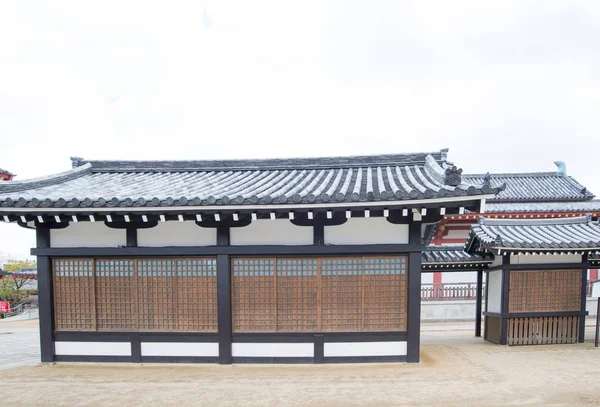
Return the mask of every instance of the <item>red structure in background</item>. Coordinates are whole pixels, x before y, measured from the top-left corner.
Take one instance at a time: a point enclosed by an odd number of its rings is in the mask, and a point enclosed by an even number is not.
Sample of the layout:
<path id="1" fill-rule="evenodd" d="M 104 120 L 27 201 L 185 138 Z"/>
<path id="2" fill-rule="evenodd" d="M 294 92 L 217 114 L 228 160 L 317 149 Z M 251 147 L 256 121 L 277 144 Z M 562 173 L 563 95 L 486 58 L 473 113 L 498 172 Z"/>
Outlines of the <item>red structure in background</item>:
<path id="1" fill-rule="evenodd" d="M 1 168 L 0 169 L 0 181 L 10 181 L 14 178 L 15 174 Z"/>
<path id="2" fill-rule="evenodd" d="M 438 225 L 430 244 L 438 246 L 443 245 L 462 245 L 466 242 L 468 233 L 472 224 L 476 223 L 479 216 L 496 219 L 530 219 L 579 217 L 589 213 L 589 211 L 573 211 L 569 212 L 536 212 L 506 213 L 473 213 L 461 215 L 447 216 L 442 219 Z M 442 272 L 436 272 L 433 276 L 433 284 L 441 286 L 442 280 Z M 598 279 L 598 269 L 589 269 L 589 281 L 593 281 Z M 600 212 L 591 212 L 594 220 L 598 219 Z M 465 234 L 465 237 L 455 237 L 449 238 L 448 235 L 455 236 L 461 232 Z"/>

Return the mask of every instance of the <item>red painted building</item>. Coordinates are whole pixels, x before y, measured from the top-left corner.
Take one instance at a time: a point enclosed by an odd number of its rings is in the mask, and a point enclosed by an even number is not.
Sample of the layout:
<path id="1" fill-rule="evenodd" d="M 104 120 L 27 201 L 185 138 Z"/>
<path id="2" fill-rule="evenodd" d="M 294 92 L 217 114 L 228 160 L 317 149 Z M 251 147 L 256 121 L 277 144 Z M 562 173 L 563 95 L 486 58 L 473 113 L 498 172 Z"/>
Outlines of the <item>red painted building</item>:
<path id="1" fill-rule="evenodd" d="M 8 171 L 1 168 L 0 169 L 0 181 L 9 181 L 13 179 L 15 175 Z"/>

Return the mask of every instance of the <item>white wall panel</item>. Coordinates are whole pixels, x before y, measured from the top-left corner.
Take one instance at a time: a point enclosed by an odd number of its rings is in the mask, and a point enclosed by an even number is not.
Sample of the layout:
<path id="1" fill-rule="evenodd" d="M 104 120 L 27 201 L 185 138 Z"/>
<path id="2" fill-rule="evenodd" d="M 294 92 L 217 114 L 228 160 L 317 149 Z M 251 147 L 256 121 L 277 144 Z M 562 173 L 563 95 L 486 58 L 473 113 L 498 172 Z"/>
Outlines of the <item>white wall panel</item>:
<path id="1" fill-rule="evenodd" d="M 123 229 L 115 229 L 107 227 L 103 222 L 71 222 L 67 228 L 61 229 L 51 229 L 50 233 L 51 237 L 51 247 L 117 247 L 126 245 L 126 231 Z"/>
<path id="2" fill-rule="evenodd" d="M 575 263 L 579 263 L 583 260 L 581 255 L 534 255 L 536 256 L 528 255 L 529 256 L 521 255 L 510 255 L 510 264 L 554 264 Z"/>
<path id="3" fill-rule="evenodd" d="M 141 356 L 185 356 L 208 357 L 219 357 L 219 350 L 218 343 L 206 343 L 196 342 L 192 343 L 184 342 L 141 342 Z"/>
<path id="4" fill-rule="evenodd" d="M 89 342 L 67 341 L 59 341 L 54 343 L 55 349 L 55 354 L 58 355 L 94 356 L 131 356 L 131 346 L 130 342 Z"/>
<path id="5" fill-rule="evenodd" d="M 408 244 L 408 224 L 397 225 L 391 223 L 381 216 L 376 218 L 349 218 L 346 223 L 336 226 L 325 226 L 324 235 L 326 244 L 352 245 L 353 244 Z"/>
<path id="6" fill-rule="evenodd" d="M 260 219 L 252 222 L 249 226 L 238 228 L 232 228 L 230 234 L 230 241 L 231 245 L 313 245 L 313 227 L 297 226 L 286 219 Z"/>
<path id="7" fill-rule="evenodd" d="M 232 343 L 232 356 L 235 357 L 314 357 L 314 343 Z"/>
<path id="8" fill-rule="evenodd" d="M 189 246 L 205 246 L 216 245 L 216 228 L 205 228 L 198 226 L 195 222 L 191 221 L 180 222 L 176 221 L 169 221 L 167 222 L 159 222 L 157 226 L 153 228 L 138 230 L 138 246 L 145 247 Z"/>
<path id="9" fill-rule="evenodd" d="M 386 342 L 328 342 L 324 343 L 324 357 L 338 357 L 369 356 L 401 356 L 407 354 L 407 345 L 406 341 L 390 341 Z"/>
<path id="10" fill-rule="evenodd" d="M 488 292 L 488 312 L 501 312 L 502 286 L 502 270 L 497 270 L 489 273 Z"/>

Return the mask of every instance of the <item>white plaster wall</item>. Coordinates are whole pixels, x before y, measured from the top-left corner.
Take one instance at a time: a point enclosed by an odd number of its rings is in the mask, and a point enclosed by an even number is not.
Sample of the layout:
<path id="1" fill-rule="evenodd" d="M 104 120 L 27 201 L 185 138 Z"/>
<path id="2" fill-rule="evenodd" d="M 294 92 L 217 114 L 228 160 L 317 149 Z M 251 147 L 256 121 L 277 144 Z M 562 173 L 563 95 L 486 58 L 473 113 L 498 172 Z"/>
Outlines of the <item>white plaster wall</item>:
<path id="1" fill-rule="evenodd" d="M 493 262 L 488 266 L 491 268 L 502 265 L 503 260 L 502 256 L 495 256 Z"/>
<path id="2" fill-rule="evenodd" d="M 219 350 L 218 343 L 190 343 L 185 343 L 179 342 L 175 343 L 167 342 L 141 342 L 141 356 L 185 356 L 208 357 L 219 357 Z"/>
<path id="3" fill-rule="evenodd" d="M 169 221 L 167 222 L 159 222 L 156 227 L 147 229 L 138 229 L 138 246 L 147 247 L 187 246 L 203 246 L 216 245 L 216 228 L 205 228 L 198 226 L 195 222 L 191 221 L 180 222 L 176 221 Z"/>
<path id="4" fill-rule="evenodd" d="M 232 356 L 237 357 L 314 357 L 314 343 L 232 343 Z"/>
<path id="5" fill-rule="evenodd" d="M 346 223 L 336 226 L 325 226 L 324 232 L 325 244 L 346 244 L 350 245 L 355 244 L 407 244 L 409 241 L 409 229 L 407 224 L 398 225 L 390 223 L 383 217 L 375 218 L 349 218 Z"/>
<path id="6" fill-rule="evenodd" d="M 443 236 L 443 239 L 463 239 L 466 241 L 469 235 L 470 231 L 468 230 L 455 230 L 447 228 L 449 229 L 447 235 Z"/>
<path id="7" fill-rule="evenodd" d="M 336 357 L 369 356 L 390 356 L 407 355 L 407 345 L 406 341 L 390 341 L 386 342 L 328 342 L 324 343 L 324 357 Z"/>
<path id="8" fill-rule="evenodd" d="M 488 298 L 488 312 L 501 312 L 502 286 L 502 270 L 497 270 L 489 273 Z"/>
<path id="9" fill-rule="evenodd" d="M 56 355 L 71 355 L 84 356 L 88 355 L 93 356 L 131 356 L 131 346 L 130 342 L 88 342 L 66 341 L 60 341 L 54 343 Z"/>
<path id="10" fill-rule="evenodd" d="M 533 256 L 531 255 L 527 256 L 523 255 L 510 255 L 510 264 L 554 264 L 575 263 L 579 263 L 583 260 L 581 255 L 537 255 Z"/>
<path id="11" fill-rule="evenodd" d="M 61 229 L 51 229 L 50 233 L 51 239 L 50 238 L 51 247 L 117 247 L 126 245 L 126 231 L 123 229 L 115 229 L 107 227 L 103 222 L 71 222 L 67 228 Z"/>
<path id="12" fill-rule="evenodd" d="M 425 273 L 422 273 L 421 276 L 421 283 L 424 284 L 432 284 L 433 282 L 433 272 L 429 272 Z"/>
<path id="13" fill-rule="evenodd" d="M 296 226 L 286 219 L 260 219 L 252 222 L 249 226 L 238 228 L 232 228 L 230 234 L 230 241 L 231 245 L 313 245 L 313 227 Z"/>

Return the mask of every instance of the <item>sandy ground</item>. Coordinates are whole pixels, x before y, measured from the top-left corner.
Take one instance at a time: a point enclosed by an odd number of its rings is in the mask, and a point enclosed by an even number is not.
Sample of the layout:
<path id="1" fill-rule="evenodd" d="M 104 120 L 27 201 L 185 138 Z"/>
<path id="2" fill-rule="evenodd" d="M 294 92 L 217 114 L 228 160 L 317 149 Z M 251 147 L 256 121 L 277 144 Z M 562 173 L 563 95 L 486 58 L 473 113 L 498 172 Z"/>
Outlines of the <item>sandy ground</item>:
<path id="1" fill-rule="evenodd" d="M 418 365 L 398 364 L 284 365 L 192 365 L 66 364 L 24 366 L 0 371 L 0 406 L 102 406 L 106 405 L 183 406 L 197 405 L 220 406 L 393 406 L 401 405 L 464 406 L 521 405 L 551 406 L 568 405 L 600 405 L 600 349 L 595 349 L 591 341 L 578 345 L 510 347 L 492 345 L 472 336 L 472 331 L 463 324 L 444 324 L 449 330 L 443 331 L 435 330 L 422 332 L 422 363 Z M 8 328 L 17 335 L 37 327 L 37 320 L 1 323 L 0 328 Z M 592 337 L 593 328 L 587 327 L 586 338 Z"/>
<path id="2" fill-rule="evenodd" d="M 445 344 L 438 331 L 423 337 L 422 363 L 418 365 L 398 364 L 291 365 L 282 366 L 270 365 L 186 365 L 66 364 L 27 366 L 0 371 L 1 395 L 0 404 L 4 406 L 90 406 L 105 405 L 186 406 L 191 405 L 222 406 L 381 406 L 412 405 L 472 406 L 493 405 L 600 405 L 600 349 L 595 349 L 590 341 L 579 345 L 508 347 L 492 345 L 470 337 L 470 333 L 453 331 Z"/>

